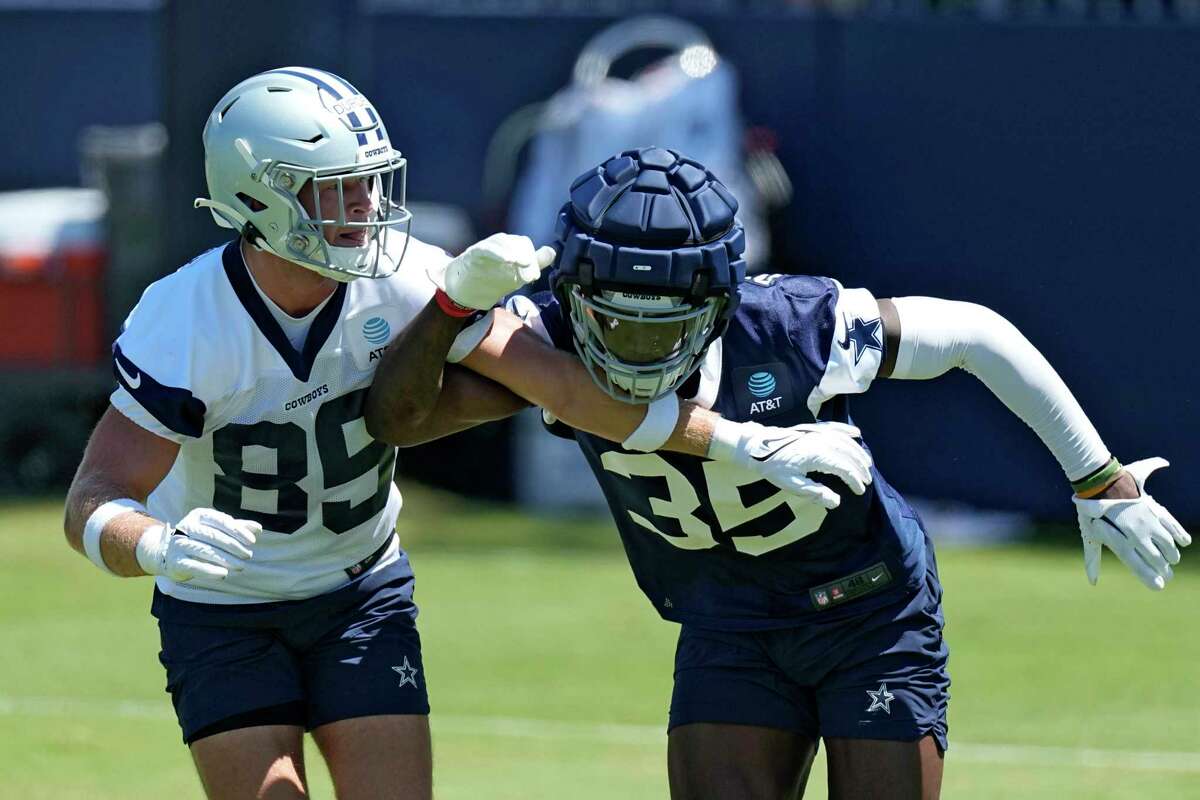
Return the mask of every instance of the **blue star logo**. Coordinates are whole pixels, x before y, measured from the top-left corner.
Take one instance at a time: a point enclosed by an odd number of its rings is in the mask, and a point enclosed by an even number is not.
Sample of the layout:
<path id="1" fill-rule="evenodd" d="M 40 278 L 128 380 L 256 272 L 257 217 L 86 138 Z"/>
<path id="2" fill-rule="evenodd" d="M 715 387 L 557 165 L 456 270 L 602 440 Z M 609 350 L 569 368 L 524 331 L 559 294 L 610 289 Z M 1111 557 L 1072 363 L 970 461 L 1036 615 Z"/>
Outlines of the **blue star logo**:
<path id="1" fill-rule="evenodd" d="M 401 666 L 392 666 L 393 671 L 397 672 L 400 676 L 399 688 L 411 683 L 412 687 L 417 687 L 416 677 L 419 670 L 412 666 L 405 655 Z"/>
<path id="2" fill-rule="evenodd" d="M 844 316 L 845 326 L 845 338 L 839 344 L 843 349 L 850 350 L 852 342 L 854 347 L 854 362 L 857 366 L 863 354 L 871 348 L 883 354 L 883 343 L 880 335 L 881 319 L 863 320 L 856 317 L 851 324 Z"/>
<path id="3" fill-rule="evenodd" d="M 870 704 L 867 710 L 868 713 L 881 709 L 890 715 L 890 703 L 894 698 L 894 694 L 890 693 L 887 688 L 886 683 L 882 683 L 877 691 L 865 690 L 871 700 Z"/>

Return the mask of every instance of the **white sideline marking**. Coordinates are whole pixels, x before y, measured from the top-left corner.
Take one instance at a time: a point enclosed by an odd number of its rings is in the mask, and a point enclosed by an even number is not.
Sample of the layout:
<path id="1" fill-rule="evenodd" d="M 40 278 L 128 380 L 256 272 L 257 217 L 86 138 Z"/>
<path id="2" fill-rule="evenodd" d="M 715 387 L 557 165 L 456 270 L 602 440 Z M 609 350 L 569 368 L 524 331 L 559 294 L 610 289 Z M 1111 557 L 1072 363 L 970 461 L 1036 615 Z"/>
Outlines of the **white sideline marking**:
<path id="1" fill-rule="evenodd" d="M 1151 750 L 1138 751 L 1050 746 L 972 743 L 952 740 L 948 758 L 952 761 L 979 763 L 1200 773 L 1200 752 Z M 435 710 L 431 718 L 433 730 L 465 735 L 548 740 L 576 740 L 646 746 L 664 746 L 666 741 L 665 725 L 646 725 L 615 723 L 594 723 L 498 717 L 438 714 Z M 60 718 L 73 718 L 82 716 L 156 720 L 174 720 L 169 701 L 113 700 L 60 697 L 25 697 L 0 695 L 0 715 Z"/>

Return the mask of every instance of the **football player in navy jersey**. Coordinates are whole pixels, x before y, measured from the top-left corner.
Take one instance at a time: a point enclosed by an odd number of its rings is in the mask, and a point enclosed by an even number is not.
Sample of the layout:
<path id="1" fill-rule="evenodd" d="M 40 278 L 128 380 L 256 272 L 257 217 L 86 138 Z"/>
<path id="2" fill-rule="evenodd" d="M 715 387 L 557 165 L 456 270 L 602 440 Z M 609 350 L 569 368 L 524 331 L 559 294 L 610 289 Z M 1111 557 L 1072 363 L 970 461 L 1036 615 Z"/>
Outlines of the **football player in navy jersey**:
<path id="1" fill-rule="evenodd" d="M 550 292 L 511 298 L 460 336 L 453 358 L 536 402 L 548 366 L 563 363 L 546 346 L 575 353 L 595 382 L 613 399 L 650 407 L 644 425 L 657 416 L 672 423 L 681 398 L 718 413 L 706 458 L 671 452 L 642 453 L 581 430 L 555 426 L 578 442 L 605 494 L 638 583 L 662 617 L 681 624 L 669 721 L 668 767 L 672 798 L 799 798 L 819 742 L 826 743 L 831 798 L 934 798 L 939 795 L 947 733 L 948 676 L 940 588 L 933 548 L 917 514 L 874 468 L 865 486 L 824 481 L 829 496 L 784 494 L 746 468 L 751 459 L 732 458 L 756 423 L 852 433 L 847 397 L 865 391 L 876 378 L 927 379 L 959 367 L 973 374 L 1034 430 L 1060 463 L 1074 492 L 1089 580 L 1097 581 L 1101 546 L 1108 546 L 1149 589 L 1163 589 L 1190 536 L 1144 489 L 1147 476 L 1167 463 L 1157 457 L 1123 466 L 1110 454 L 1071 393 L 1037 350 L 1005 318 L 979 305 L 922 297 L 883 299 L 820 276 L 770 275 L 743 280 L 743 235 L 734 198 L 703 165 L 666 149 L 646 148 L 617 155 L 575 180 L 560 217 Z M 380 368 L 371 396 L 388 394 L 390 374 Z M 768 435 L 755 442 L 760 456 L 773 448 Z"/>

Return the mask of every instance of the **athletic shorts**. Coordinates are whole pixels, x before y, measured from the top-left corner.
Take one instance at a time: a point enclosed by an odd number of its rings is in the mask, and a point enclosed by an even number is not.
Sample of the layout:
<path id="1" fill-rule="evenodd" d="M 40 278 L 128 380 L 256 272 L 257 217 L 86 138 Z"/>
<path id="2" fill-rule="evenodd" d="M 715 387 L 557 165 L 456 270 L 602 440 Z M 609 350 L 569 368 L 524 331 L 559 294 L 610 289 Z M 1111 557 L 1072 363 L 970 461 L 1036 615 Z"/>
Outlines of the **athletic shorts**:
<path id="1" fill-rule="evenodd" d="M 819 620 L 801 627 L 759 631 L 717 631 L 683 625 L 678 643 L 669 728 L 692 723 L 731 723 L 790 730 L 812 738 L 824 737 L 914 741 L 932 734 L 943 751 L 947 748 L 948 650 L 944 641 L 940 586 L 931 554 L 925 585 L 914 595 L 895 604 L 854 617 L 823 624 Z"/>
<path id="2" fill-rule="evenodd" d="M 155 591 L 151 612 L 158 620 L 161 639 L 160 660 L 167 671 L 167 685 L 186 744 L 226 730 L 273 724 L 298 725 L 309 730 L 337 720 L 383 714 L 429 714 L 429 705 L 413 600 L 411 572 L 403 559 L 357 579 L 335 591 L 304 600 L 237 605 L 221 605 L 186 602 Z"/>

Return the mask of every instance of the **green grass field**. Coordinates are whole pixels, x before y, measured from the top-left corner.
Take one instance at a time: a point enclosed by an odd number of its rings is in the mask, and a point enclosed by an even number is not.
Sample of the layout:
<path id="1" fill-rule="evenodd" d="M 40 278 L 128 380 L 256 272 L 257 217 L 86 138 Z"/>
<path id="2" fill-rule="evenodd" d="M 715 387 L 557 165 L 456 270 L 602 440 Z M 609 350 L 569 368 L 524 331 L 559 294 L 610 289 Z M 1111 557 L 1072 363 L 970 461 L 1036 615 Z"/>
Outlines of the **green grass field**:
<path id="1" fill-rule="evenodd" d="M 636 588 L 609 522 L 539 519 L 411 487 L 400 528 L 415 566 L 433 713 L 436 795 L 444 800 L 486 798 L 665 798 L 665 727 L 675 627 L 659 620 Z M 1184 568 L 1164 594 L 1145 591 L 1108 555 L 1100 586 L 1088 587 L 1076 548 L 1022 547 L 946 550 L 940 554 L 954 685 L 944 798 L 1090 798 L 1200 798 L 1200 570 Z M 155 627 L 148 613 L 150 582 L 107 579 L 64 545 L 57 501 L 0 506 L 0 798 L 199 798 L 201 793 L 163 688 Z M 316 797 L 333 797 L 314 750 L 308 767 Z M 824 770 L 816 769 L 807 797 L 824 798 Z"/>

